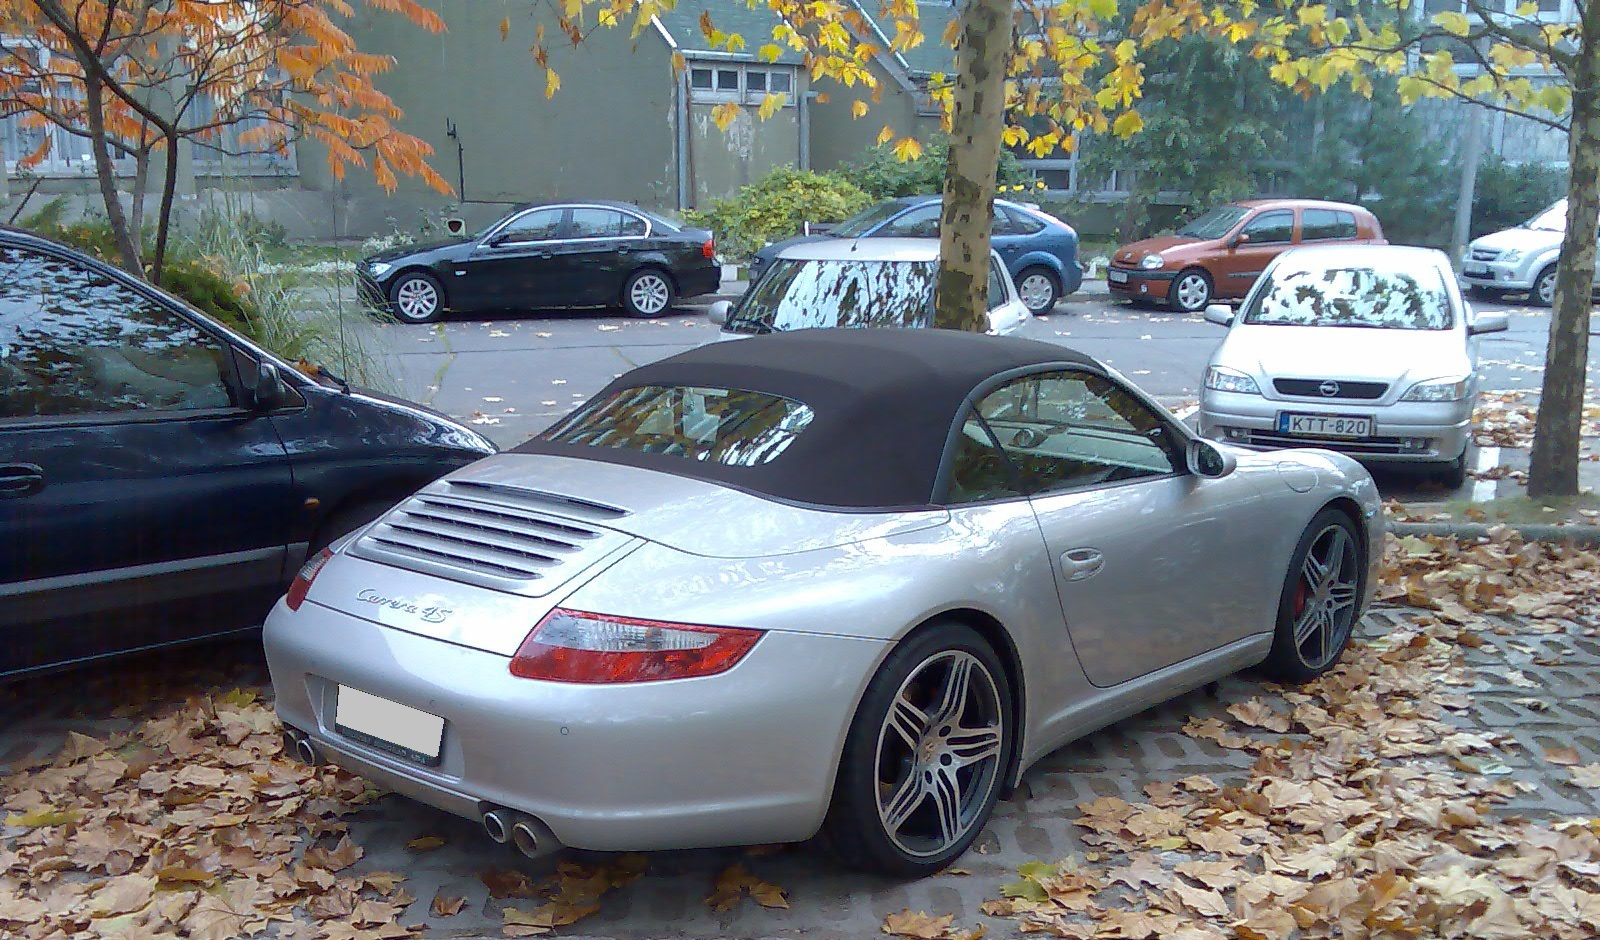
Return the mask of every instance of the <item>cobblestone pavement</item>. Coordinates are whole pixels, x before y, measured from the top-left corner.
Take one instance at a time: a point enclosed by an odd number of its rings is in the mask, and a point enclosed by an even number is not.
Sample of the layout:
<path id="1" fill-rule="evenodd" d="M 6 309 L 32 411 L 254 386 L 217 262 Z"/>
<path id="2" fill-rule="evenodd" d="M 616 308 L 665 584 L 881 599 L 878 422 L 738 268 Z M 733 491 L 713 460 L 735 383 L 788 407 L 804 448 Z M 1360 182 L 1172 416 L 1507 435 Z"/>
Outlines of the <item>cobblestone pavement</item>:
<path id="1" fill-rule="evenodd" d="M 905 884 L 842 870 L 810 844 L 776 851 L 706 850 L 652 854 L 647 876 L 605 897 L 600 913 L 558 933 L 594 937 L 876 937 L 885 916 L 906 908 L 956 916 L 956 927 L 987 926 L 991 936 L 1012 936 L 1015 924 L 982 916 L 977 908 L 1014 877 L 1017 864 L 1034 859 L 1054 860 L 1084 852 L 1072 824 L 1077 803 L 1108 794 L 1136 801 L 1147 783 L 1206 773 L 1223 782 L 1243 773 L 1252 756 L 1184 735 L 1180 729 L 1190 716 L 1226 718 L 1227 706 L 1265 693 L 1248 673 L 1174 700 L 1061 749 L 1030 769 L 1016 797 L 1002 804 L 975 849 L 957 864 L 969 874 L 950 874 Z M 1493 771 L 1538 785 L 1499 810 L 1507 814 L 1545 817 L 1600 816 L 1600 796 L 1567 785 L 1567 770 L 1543 760 L 1545 746 L 1574 747 L 1585 764 L 1600 762 L 1600 640 L 1595 629 L 1559 623 L 1550 634 L 1537 622 L 1490 618 L 1483 648 L 1467 651 L 1478 681 L 1461 689 L 1473 703 L 1454 717 L 1462 726 L 1507 735 Z M 69 729 L 96 735 L 127 726 L 140 715 L 213 684 L 258 684 L 266 673 L 254 646 L 233 643 L 0 688 L 0 768 L 53 751 Z M 416 901 L 404 922 L 425 925 L 424 937 L 501 936 L 501 903 L 490 899 L 479 874 L 492 868 L 521 870 L 535 877 L 550 871 L 561 858 L 602 862 L 600 854 L 572 853 L 531 862 L 487 841 L 477 824 L 389 796 L 350 818 L 352 837 L 367 850 L 361 869 L 400 871 Z M 733 862 L 788 890 L 791 910 L 766 910 L 748 899 L 728 913 L 713 913 L 704 902 L 718 874 Z M 1366 617 L 1362 633 L 1374 637 L 1415 614 L 1386 607 Z M 439 918 L 428 911 L 435 893 L 467 899 L 459 914 Z M 444 847 L 420 854 L 406 850 L 406 842 L 427 835 L 442 837 Z"/>

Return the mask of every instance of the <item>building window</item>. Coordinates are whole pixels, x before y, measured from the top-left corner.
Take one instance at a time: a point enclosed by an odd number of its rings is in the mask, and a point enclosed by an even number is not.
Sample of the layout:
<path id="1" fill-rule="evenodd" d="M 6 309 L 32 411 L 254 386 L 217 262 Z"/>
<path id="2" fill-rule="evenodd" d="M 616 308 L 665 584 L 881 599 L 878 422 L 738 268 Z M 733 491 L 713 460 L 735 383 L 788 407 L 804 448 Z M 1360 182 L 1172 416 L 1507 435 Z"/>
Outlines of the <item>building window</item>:
<path id="1" fill-rule="evenodd" d="M 689 69 L 689 83 L 692 100 L 696 102 L 730 102 L 754 105 L 759 105 L 768 94 L 782 94 L 792 96 L 795 84 L 795 71 L 793 67 L 746 64 L 719 64 L 715 66 L 696 66 Z M 785 102 L 785 106 L 795 106 L 792 99 Z"/>

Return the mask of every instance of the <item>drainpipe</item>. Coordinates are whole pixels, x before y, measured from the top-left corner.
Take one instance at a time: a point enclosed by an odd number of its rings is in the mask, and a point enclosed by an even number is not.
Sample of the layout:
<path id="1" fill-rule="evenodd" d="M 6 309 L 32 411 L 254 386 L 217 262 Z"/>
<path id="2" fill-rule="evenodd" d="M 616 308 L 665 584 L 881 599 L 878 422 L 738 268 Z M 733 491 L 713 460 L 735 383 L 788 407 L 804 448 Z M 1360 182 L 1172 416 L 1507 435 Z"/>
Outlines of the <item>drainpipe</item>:
<path id="1" fill-rule="evenodd" d="M 688 68 L 675 81 L 676 137 L 677 205 L 679 212 L 688 209 L 692 200 L 689 193 L 690 180 L 689 165 L 690 153 L 688 92 Z"/>
<path id="2" fill-rule="evenodd" d="M 807 170 L 811 169 L 809 149 L 810 124 L 810 103 L 812 96 L 808 86 L 805 92 L 798 95 L 798 124 L 799 144 L 798 165 L 800 169 Z M 803 74 L 797 69 L 796 83 L 804 78 Z"/>

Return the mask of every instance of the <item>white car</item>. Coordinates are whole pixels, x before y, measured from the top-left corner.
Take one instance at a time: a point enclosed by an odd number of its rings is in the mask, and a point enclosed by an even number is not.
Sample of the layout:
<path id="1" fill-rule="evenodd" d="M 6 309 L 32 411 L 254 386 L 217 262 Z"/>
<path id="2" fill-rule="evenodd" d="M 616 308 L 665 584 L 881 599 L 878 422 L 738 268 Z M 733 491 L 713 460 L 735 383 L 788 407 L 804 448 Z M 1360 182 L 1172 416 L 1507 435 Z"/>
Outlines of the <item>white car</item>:
<path id="1" fill-rule="evenodd" d="M 1477 238 L 1470 243 L 1463 259 L 1461 279 L 1475 295 L 1494 298 L 1507 293 L 1528 293 L 1530 302 L 1547 307 L 1553 305 L 1557 264 L 1565 230 L 1567 203 L 1563 198 L 1522 225 Z M 1600 270 L 1595 281 L 1600 287 Z"/>
<path id="2" fill-rule="evenodd" d="M 1212 305 L 1205 312 L 1206 320 L 1231 327 L 1204 374 L 1198 428 L 1204 437 L 1253 448 L 1323 447 L 1371 463 L 1406 463 L 1433 466 L 1452 489 L 1464 483 L 1472 413 L 1479 389 L 1476 335 L 1507 329 L 1505 313 L 1473 314 L 1462 300 L 1447 255 L 1434 249 L 1388 246 L 1331 246 L 1288 251 L 1271 263 L 1246 297 L 1237 316 L 1226 306 Z"/>
<path id="3" fill-rule="evenodd" d="M 712 304 L 711 321 L 722 324 L 721 339 L 809 328 L 866 327 L 924 328 L 931 326 L 939 264 L 939 240 L 929 238 L 829 239 L 798 244 L 785 248 L 738 301 Z M 986 333 L 1001 335 L 1011 334 L 1031 317 L 999 256 L 991 250 Z"/>

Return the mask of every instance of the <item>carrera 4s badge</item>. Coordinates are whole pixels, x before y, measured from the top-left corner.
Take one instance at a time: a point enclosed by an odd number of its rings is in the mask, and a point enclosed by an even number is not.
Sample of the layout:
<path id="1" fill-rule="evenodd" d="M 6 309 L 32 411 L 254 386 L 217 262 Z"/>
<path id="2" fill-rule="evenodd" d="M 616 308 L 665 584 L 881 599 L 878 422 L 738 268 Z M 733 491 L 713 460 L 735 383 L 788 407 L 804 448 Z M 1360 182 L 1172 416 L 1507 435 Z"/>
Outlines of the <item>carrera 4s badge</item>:
<path id="1" fill-rule="evenodd" d="M 454 613 L 453 609 L 414 603 L 404 599 L 387 597 L 368 587 L 358 592 L 356 597 L 358 601 L 380 607 L 414 615 L 426 622 L 441 623 Z"/>

